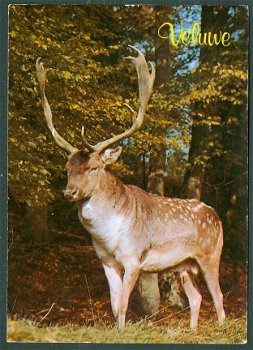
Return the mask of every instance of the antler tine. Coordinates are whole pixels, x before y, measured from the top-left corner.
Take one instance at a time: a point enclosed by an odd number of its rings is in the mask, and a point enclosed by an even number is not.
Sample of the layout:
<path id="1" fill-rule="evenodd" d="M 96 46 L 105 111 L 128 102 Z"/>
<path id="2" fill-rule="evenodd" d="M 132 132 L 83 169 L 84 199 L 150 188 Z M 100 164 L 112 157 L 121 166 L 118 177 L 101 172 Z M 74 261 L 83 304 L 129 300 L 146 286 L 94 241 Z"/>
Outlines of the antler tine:
<path id="1" fill-rule="evenodd" d="M 83 125 L 81 131 L 82 141 L 84 145 L 89 151 L 94 152 L 97 150 L 90 144 L 88 142 L 85 136 L 84 131 L 84 127 Z"/>
<path id="2" fill-rule="evenodd" d="M 56 143 L 62 148 L 69 153 L 72 153 L 78 150 L 78 149 L 69 144 L 64 138 L 59 135 L 54 126 L 52 120 L 52 112 L 45 93 L 45 89 L 47 77 L 47 73 L 50 69 L 51 68 L 46 69 L 44 68 L 43 63 L 44 62 L 40 62 L 41 58 L 39 57 L 36 61 L 36 74 L 38 79 L 40 90 L 43 108 L 44 108 L 44 113 L 47 124 L 50 131 Z"/>
<path id="3" fill-rule="evenodd" d="M 149 73 L 149 69 L 146 61 L 144 56 L 141 51 L 133 46 L 128 45 L 138 53 L 138 57 L 134 57 L 130 56 L 124 58 L 129 59 L 135 64 L 138 78 L 139 90 L 139 95 L 140 105 L 137 116 L 133 117 L 133 121 L 132 125 L 129 129 L 124 132 L 109 139 L 99 143 L 92 147 L 96 152 L 100 153 L 108 147 L 114 143 L 131 136 L 133 134 L 140 128 L 143 123 L 145 112 L 152 90 L 155 77 L 155 69 L 154 65 L 150 62 L 151 68 L 151 73 Z M 127 106 L 134 114 L 134 110 L 128 105 Z"/>

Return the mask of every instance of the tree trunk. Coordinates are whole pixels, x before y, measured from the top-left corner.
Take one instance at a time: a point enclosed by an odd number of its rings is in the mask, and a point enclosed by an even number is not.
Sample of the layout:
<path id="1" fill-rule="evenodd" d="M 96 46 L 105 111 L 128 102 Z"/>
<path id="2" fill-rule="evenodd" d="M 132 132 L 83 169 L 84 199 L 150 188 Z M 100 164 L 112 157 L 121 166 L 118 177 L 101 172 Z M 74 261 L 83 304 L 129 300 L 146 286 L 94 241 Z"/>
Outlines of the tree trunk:
<path id="1" fill-rule="evenodd" d="M 152 274 L 144 273 L 140 275 L 137 285 L 137 289 L 139 298 L 139 302 L 143 312 L 148 315 L 153 314 L 159 309 L 160 297 L 159 284 L 161 287 L 161 294 L 167 301 L 175 305 L 183 306 L 185 305 L 185 301 L 178 283 L 175 273 L 169 273 L 163 274 L 158 280 L 158 274 Z M 160 11 L 160 6 L 155 6 L 156 16 L 156 28 L 155 33 L 156 35 L 154 39 L 156 51 L 156 78 L 155 83 L 157 88 L 161 93 L 169 94 L 168 85 L 170 77 L 170 47 L 167 41 L 159 40 L 157 35 L 157 31 L 161 23 L 164 23 L 167 19 L 168 14 L 164 15 L 164 10 Z M 161 145 L 152 145 L 149 166 L 149 173 L 147 185 L 148 192 L 164 196 L 164 190 L 165 169 L 166 155 L 166 138 L 167 130 L 156 128 L 153 133 L 165 140 Z M 170 286 L 168 289 L 168 283 Z"/>
<path id="2" fill-rule="evenodd" d="M 210 133 L 210 127 L 206 125 L 198 118 L 197 113 L 206 109 L 205 105 L 201 102 L 195 103 L 194 110 L 196 116 L 193 117 L 192 134 L 188 160 L 189 166 L 185 174 L 181 195 L 184 198 L 193 198 L 200 199 L 201 197 L 203 183 L 207 162 L 208 162 L 209 152 L 208 146 Z M 228 12 L 225 8 L 225 13 L 221 8 L 222 14 L 221 16 L 214 16 L 214 6 L 202 6 L 201 23 L 201 31 L 214 33 L 216 26 L 221 27 L 217 24 L 220 20 L 224 21 Z M 201 46 L 200 50 L 199 65 L 199 69 L 205 66 L 207 62 L 210 62 L 210 57 L 216 60 L 220 50 L 218 47 L 211 47 L 207 45 L 205 46 Z M 217 106 L 212 106 L 213 110 Z"/>
<path id="3" fill-rule="evenodd" d="M 207 161 L 209 154 L 208 146 L 209 134 L 209 127 L 205 125 L 197 125 L 193 120 L 192 133 L 192 137 L 191 141 L 188 161 L 190 165 L 188 169 L 185 174 L 181 195 L 184 198 L 195 198 L 200 200 Z"/>

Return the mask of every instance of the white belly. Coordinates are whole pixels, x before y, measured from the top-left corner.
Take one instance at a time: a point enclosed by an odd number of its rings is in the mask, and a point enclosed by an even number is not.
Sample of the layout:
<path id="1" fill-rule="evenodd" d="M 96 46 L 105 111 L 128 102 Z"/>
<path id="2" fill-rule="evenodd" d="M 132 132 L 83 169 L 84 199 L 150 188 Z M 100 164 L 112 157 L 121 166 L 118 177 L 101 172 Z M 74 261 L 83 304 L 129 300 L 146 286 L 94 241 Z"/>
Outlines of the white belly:
<path id="1" fill-rule="evenodd" d="M 156 249 L 151 249 L 141 263 L 141 270 L 149 272 L 156 272 L 161 271 L 167 268 L 173 267 L 191 256 L 187 250 L 183 248 L 179 245 L 170 244 Z"/>

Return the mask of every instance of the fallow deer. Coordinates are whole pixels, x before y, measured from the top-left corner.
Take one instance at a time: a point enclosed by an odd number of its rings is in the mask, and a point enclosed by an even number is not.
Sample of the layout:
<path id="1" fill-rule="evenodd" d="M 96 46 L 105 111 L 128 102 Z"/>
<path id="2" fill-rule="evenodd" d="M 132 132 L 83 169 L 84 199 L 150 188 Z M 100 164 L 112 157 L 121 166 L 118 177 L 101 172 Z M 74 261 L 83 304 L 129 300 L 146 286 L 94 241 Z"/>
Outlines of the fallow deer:
<path id="1" fill-rule="evenodd" d="M 121 145 L 113 149 L 108 147 L 132 135 L 142 125 L 146 108 L 151 94 L 155 77 L 155 69 L 152 63 L 150 71 L 144 56 L 140 50 L 131 46 L 138 53 L 137 57 L 128 57 L 135 65 L 138 77 L 140 106 L 137 114 L 128 106 L 134 115 L 132 126 L 124 132 L 93 146 L 86 140 L 83 127 L 81 133 L 85 149 L 79 150 L 71 145 L 57 133 L 52 121 L 52 112 L 45 93 L 46 77 L 47 70 L 39 57 L 36 62 L 36 69 L 46 121 L 56 143 L 70 154 L 66 166 L 68 182 L 65 192 L 65 197 L 77 205 L 79 218 L 82 224 L 91 235 L 94 248 L 102 263 L 109 285 L 112 310 L 120 328 L 125 325 L 125 318 L 130 295 L 141 272 L 156 272 L 168 269 L 179 272 L 183 288 L 188 298 L 191 314 L 190 327 L 194 329 L 197 325 L 202 297 L 192 281 L 192 273 L 196 274 L 198 270 L 202 271 L 216 308 L 219 323 L 223 323 L 225 319 L 225 313 L 223 307 L 223 297 L 219 283 L 219 269 L 220 259 L 223 243 L 223 232 L 221 222 L 214 209 L 195 199 L 186 200 L 182 199 L 160 197 L 146 192 L 135 186 L 123 184 L 119 179 L 106 170 L 106 166 L 115 162 L 120 155 L 122 150 Z"/>

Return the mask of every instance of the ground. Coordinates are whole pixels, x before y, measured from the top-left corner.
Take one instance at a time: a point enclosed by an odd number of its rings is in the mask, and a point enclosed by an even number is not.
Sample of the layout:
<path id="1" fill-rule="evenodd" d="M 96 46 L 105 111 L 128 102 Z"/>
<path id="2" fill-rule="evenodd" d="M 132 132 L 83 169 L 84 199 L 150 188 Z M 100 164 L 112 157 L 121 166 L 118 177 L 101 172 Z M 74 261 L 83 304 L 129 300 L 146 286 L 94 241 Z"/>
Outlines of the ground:
<path id="1" fill-rule="evenodd" d="M 50 244 L 43 247 L 25 242 L 19 237 L 12 239 L 9 246 L 8 259 L 8 314 L 10 318 L 26 318 L 34 320 L 37 325 L 51 325 L 58 324 L 63 325 L 69 323 L 80 325 L 94 325 L 100 322 L 111 326 L 115 321 L 112 315 L 108 285 L 101 264 L 92 247 L 80 236 L 74 236 L 66 232 L 53 232 L 53 237 Z M 220 273 L 220 282 L 224 297 L 224 307 L 228 318 L 240 318 L 246 316 L 246 290 L 247 282 L 245 269 L 242 264 L 233 264 L 230 257 L 222 257 Z M 189 322 L 189 308 L 182 310 L 166 304 L 162 299 L 159 312 L 150 318 L 150 323 L 164 325 L 170 323 Z M 200 324 L 211 318 L 216 322 L 216 317 L 212 301 L 203 280 L 200 278 L 198 284 L 203 297 L 200 315 Z M 136 322 L 142 318 L 134 292 L 127 313 L 127 319 Z"/>

